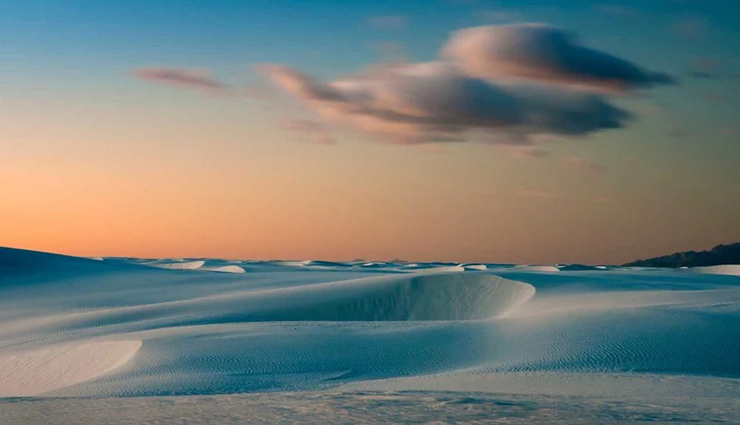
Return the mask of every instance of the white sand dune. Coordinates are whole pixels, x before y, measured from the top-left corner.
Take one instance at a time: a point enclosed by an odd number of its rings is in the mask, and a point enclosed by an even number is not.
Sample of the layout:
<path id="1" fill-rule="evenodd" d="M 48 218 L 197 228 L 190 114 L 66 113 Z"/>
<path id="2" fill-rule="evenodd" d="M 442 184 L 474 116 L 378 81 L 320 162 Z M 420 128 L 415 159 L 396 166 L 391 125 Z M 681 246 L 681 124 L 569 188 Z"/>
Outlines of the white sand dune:
<path id="1" fill-rule="evenodd" d="M 222 266 L 207 267 L 205 266 L 199 267 L 200 270 L 216 272 L 227 273 L 232 273 L 241 274 L 245 273 L 245 268 L 235 265 L 226 265 Z"/>
<path id="2" fill-rule="evenodd" d="M 538 265 L 519 265 L 512 268 L 518 271 L 535 272 L 550 273 L 559 272 L 560 270 L 559 268 L 554 266 Z"/>
<path id="3" fill-rule="evenodd" d="M 144 263 L 145 265 L 160 268 L 169 269 L 188 270 L 192 270 L 201 268 L 206 262 L 202 260 L 197 260 L 195 261 L 160 261 L 154 262 Z"/>
<path id="4" fill-rule="evenodd" d="M 62 396 L 165 396 L 307 391 L 325 395 L 334 390 L 361 391 L 478 391 L 559 397 L 587 397 L 590 393 L 619 402 L 638 399 L 652 389 L 681 406 L 700 398 L 717 401 L 740 397 L 740 279 L 734 275 L 666 269 L 597 268 L 588 266 L 520 266 L 483 264 L 426 263 L 242 261 L 210 260 L 161 260 L 109 259 L 98 261 L 16 250 L 0 249 L 0 396 L 27 395 Z M 188 265 L 180 270 L 142 265 L 147 263 Z M 730 419 L 729 409 L 712 411 Z"/>
<path id="5" fill-rule="evenodd" d="M 715 266 L 693 267 L 688 269 L 688 271 L 696 273 L 715 274 L 721 275 L 725 275 L 740 276 L 740 265 L 719 265 Z"/>
<path id="6" fill-rule="evenodd" d="M 132 359 L 142 344 L 141 341 L 95 341 L 50 346 L 33 350 L 0 355 L 0 397 L 34 396 L 92 379 L 116 369 Z"/>

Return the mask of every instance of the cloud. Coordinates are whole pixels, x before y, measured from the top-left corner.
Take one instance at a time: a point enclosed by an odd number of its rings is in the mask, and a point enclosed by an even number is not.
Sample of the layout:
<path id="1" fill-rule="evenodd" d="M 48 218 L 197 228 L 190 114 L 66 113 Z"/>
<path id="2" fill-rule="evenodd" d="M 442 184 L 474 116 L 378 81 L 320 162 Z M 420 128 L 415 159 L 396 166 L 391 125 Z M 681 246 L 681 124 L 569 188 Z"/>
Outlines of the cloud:
<path id="1" fill-rule="evenodd" d="M 525 197 L 546 200 L 551 200 L 558 199 L 563 197 L 561 193 L 538 190 L 520 190 L 514 193 L 518 195 Z"/>
<path id="2" fill-rule="evenodd" d="M 691 61 L 691 69 L 688 73 L 689 76 L 700 79 L 719 79 L 726 77 L 720 72 L 716 72 L 721 68 L 721 64 L 719 60 L 712 58 L 702 57 L 700 58 L 696 58 Z"/>
<path id="3" fill-rule="evenodd" d="M 337 101 L 345 101 L 344 95 L 339 91 L 314 79 L 307 75 L 294 69 L 279 65 L 269 64 L 263 64 L 256 67 L 257 70 L 265 75 L 269 76 L 272 81 L 288 92 L 295 95 L 300 98 L 313 100 L 330 102 Z"/>
<path id="4" fill-rule="evenodd" d="M 299 135 L 317 143 L 329 145 L 336 144 L 333 138 L 329 133 L 323 124 L 313 120 L 299 119 L 292 119 L 284 122 L 284 128 L 294 132 Z"/>
<path id="5" fill-rule="evenodd" d="M 695 69 L 703 70 L 707 71 L 717 69 L 720 65 L 720 61 L 714 58 L 700 57 L 701 58 L 696 58 L 691 61 L 692 65 Z"/>
<path id="6" fill-rule="evenodd" d="M 721 136 L 728 137 L 734 137 L 740 135 L 740 129 L 734 126 L 726 126 L 728 127 L 723 127 L 719 129 L 719 133 Z"/>
<path id="7" fill-rule="evenodd" d="M 707 101 L 714 103 L 727 103 L 732 102 L 732 99 L 724 95 L 713 93 L 707 93 L 703 95 L 702 94 L 702 98 Z"/>
<path id="8" fill-rule="evenodd" d="M 704 71 L 692 71 L 688 73 L 688 75 L 694 78 L 701 79 L 716 79 L 719 77 L 715 74 Z"/>
<path id="9" fill-rule="evenodd" d="M 136 77 L 148 81 L 168 85 L 181 88 L 192 89 L 204 92 L 209 94 L 222 95 L 227 93 L 230 89 L 228 86 L 210 77 L 209 73 L 205 71 L 183 69 L 163 67 L 146 67 L 133 70 L 131 74 Z"/>
<path id="10" fill-rule="evenodd" d="M 442 50 L 443 57 L 456 62 L 469 74 L 482 79 L 494 80 L 505 78 L 525 79 L 552 84 L 563 84 L 620 91 L 663 84 L 673 83 L 673 79 L 666 74 L 648 71 L 631 62 L 606 53 L 580 45 L 572 34 L 559 28 L 541 24 L 517 24 L 513 25 L 485 26 L 467 28 L 454 32 Z"/>
<path id="11" fill-rule="evenodd" d="M 671 28 L 674 33 L 684 38 L 694 39 L 703 37 L 706 33 L 709 27 L 709 21 L 705 18 L 697 16 L 685 16 L 674 21 Z"/>
<path id="12" fill-rule="evenodd" d="M 243 92 L 244 96 L 249 98 L 256 99 L 265 100 L 273 98 L 274 92 L 268 87 L 253 84 L 248 86 L 244 88 Z"/>
<path id="13" fill-rule="evenodd" d="M 684 138 L 690 136 L 689 132 L 683 129 L 676 127 L 674 127 L 670 129 L 669 128 L 668 135 L 674 138 Z"/>
<path id="14" fill-rule="evenodd" d="M 585 158 L 574 156 L 570 156 L 560 160 L 561 164 L 574 169 L 588 173 L 592 174 L 596 174 L 601 173 L 605 170 L 603 166 L 597 164 L 591 160 Z"/>
<path id="15" fill-rule="evenodd" d="M 608 54 L 578 45 L 572 35 L 560 29 L 537 24 L 471 27 L 454 32 L 441 51 L 442 59 L 428 62 L 378 64 L 362 72 L 328 81 L 321 81 L 299 70 L 278 64 L 258 65 L 257 69 L 274 84 L 303 103 L 307 108 L 333 126 L 347 128 L 391 144 L 417 144 L 470 141 L 509 146 L 532 147 L 533 141 L 550 138 L 579 137 L 606 130 L 624 128 L 633 116 L 627 111 L 609 102 L 609 95 L 619 91 L 672 82 L 671 78 L 663 74 L 647 71 L 635 64 Z M 572 161 L 572 166 L 595 170 L 599 168 Z M 587 86 L 590 90 L 574 89 L 574 85 Z"/>
<path id="16" fill-rule="evenodd" d="M 368 17 L 366 21 L 368 25 L 372 27 L 377 29 L 390 30 L 397 30 L 405 28 L 409 20 L 405 16 L 397 15 L 384 15 L 382 16 L 374 16 Z"/>
<path id="17" fill-rule="evenodd" d="M 512 156 L 512 157 L 522 159 L 540 159 L 547 158 L 552 156 L 552 152 L 546 149 L 534 147 L 525 147 L 509 146 L 505 146 L 502 148 Z"/>
<path id="18" fill-rule="evenodd" d="M 428 62 L 378 67 L 362 74 L 324 83 L 296 70 L 278 65 L 264 65 L 259 68 L 265 75 L 284 90 L 304 102 L 312 110 L 327 119 L 376 136 L 387 142 L 401 144 L 440 142 L 462 142 L 469 136 L 474 140 L 493 143 L 511 144 L 515 141 L 526 144 L 529 137 L 541 135 L 583 136 L 596 131 L 623 127 L 631 117 L 629 113 L 610 104 L 600 95 L 553 87 L 497 84 L 468 76 L 453 64 L 444 62 Z"/>

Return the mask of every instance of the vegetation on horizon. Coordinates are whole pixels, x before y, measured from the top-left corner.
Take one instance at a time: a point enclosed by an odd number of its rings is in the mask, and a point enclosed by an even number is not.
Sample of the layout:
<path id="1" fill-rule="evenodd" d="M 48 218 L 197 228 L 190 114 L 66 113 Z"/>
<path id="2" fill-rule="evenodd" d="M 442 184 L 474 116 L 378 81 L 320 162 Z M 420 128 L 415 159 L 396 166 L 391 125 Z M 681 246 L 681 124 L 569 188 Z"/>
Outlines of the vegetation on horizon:
<path id="1" fill-rule="evenodd" d="M 710 250 L 679 252 L 668 255 L 642 260 L 640 260 L 625 264 L 626 266 L 665 267 L 686 267 L 709 266 L 727 264 L 740 264 L 740 242 L 730 244 L 721 244 L 716 246 Z"/>

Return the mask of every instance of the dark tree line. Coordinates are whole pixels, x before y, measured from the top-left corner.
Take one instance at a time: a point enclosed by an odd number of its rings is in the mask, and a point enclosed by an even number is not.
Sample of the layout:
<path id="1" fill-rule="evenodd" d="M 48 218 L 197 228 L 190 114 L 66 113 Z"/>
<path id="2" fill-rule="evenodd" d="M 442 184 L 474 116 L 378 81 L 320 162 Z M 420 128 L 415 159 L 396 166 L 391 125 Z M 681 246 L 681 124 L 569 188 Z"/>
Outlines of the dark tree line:
<path id="1" fill-rule="evenodd" d="M 740 242 L 732 244 L 720 245 L 706 251 L 694 251 L 680 252 L 668 255 L 644 260 L 640 260 L 625 264 L 625 266 L 664 267 L 683 267 L 708 266 L 726 264 L 740 264 Z"/>

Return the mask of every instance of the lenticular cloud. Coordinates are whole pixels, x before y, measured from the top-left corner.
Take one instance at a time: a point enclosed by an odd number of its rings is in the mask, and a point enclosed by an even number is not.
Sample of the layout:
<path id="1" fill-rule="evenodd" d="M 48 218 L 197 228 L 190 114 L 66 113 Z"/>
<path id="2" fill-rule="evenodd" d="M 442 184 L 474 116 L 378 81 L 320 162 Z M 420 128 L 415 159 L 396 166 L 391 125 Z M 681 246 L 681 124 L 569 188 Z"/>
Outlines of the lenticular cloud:
<path id="1" fill-rule="evenodd" d="M 629 113 L 608 103 L 603 96 L 591 93 L 569 91 L 563 88 L 538 85 L 521 85 L 499 84 L 468 76 L 452 63 L 442 61 L 391 66 L 328 83 L 324 83 L 293 69 L 277 65 L 263 66 L 262 71 L 274 82 L 290 94 L 303 101 L 311 109 L 325 118 L 363 132 L 379 136 L 385 141 L 400 144 L 465 141 L 467 136 L 481 137 L 483 133 L 491 132 L 504 136 L 501 140 L 519 140 L 524 144 L 528 144 L 528 135 L 562 135 L 581 136 L 600 130 L 623 127 L 630 118 Z"/>
<path id="2" fill-rule="evenodd" d="M 279 65 L 260 65 L 259 70 L 284 91 L 305 103 L 309 109 L 331 122 L 373 136 L 382 141 L 398 144 L 441 142 L 479 141 L 530 144 L 534 136 L 585 136 L 595 132 L 624 127 L 631 117 L 630 113 L 609 103 L 606 93 L 651 86 L 672 81 L 668 76 L 647 71 L 623 59 L 576 44 L 568 33 L 549 26 L 526 24 L 507 26 L 488 26 L 465 29 L 454 33 L 442 49 L 442 59 L 437 61 L 378 66 L 362 73 L 324 82 L 295 69 Z M 588 89 L 574 89 L 574 84 Z"/>
<path id="3" fill-rule="evenodd" d="M 672 78 L 665 74 L 648 71 L 631 62 L 606 53 L 580 45 L 572 34 L 559 28 L 540 24 L 520 24 L 516 25 L 484 26 L 464 29 L 454 32 L 442 50 L 442 56 L 456 62 L 469 74 L 485 79 L 516 78 L 558 84 L 566 84 L 599 89 L 625 90 L 673 83 Z"/>

